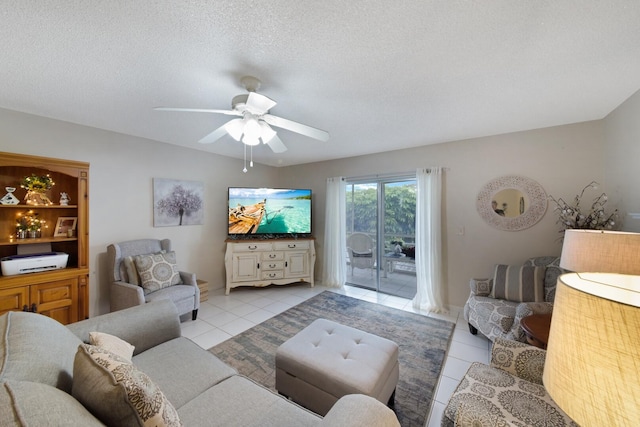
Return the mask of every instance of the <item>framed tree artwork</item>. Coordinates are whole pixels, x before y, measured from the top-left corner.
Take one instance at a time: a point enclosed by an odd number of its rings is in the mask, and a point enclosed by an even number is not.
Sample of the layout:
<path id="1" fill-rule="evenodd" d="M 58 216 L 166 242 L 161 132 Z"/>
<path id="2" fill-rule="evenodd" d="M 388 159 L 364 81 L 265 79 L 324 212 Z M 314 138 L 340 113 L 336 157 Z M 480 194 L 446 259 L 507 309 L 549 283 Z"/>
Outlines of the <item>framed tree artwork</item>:
<path id="1" fill-rule="evenodd" d="M 197 181 L 175 180 L 171 179 L 153 178 L 154 205 L 153 209 L 154 215 L 154 226 L 159 227 L 168 226 L 199 225 L 203 225 L 203 215 L 204 183 Z"/>

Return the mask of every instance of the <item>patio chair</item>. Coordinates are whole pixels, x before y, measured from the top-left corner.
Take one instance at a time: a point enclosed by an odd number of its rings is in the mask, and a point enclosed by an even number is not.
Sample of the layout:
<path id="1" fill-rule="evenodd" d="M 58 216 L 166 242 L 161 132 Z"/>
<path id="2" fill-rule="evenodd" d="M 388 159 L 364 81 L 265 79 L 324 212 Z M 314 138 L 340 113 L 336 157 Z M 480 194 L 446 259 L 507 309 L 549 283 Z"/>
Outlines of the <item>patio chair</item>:
<path id="1" fill-rule="evenodd" d="M 349 256 L 349 260 L 351 269 L 351 274 L 353 275 L 354 268 L 367 269 L 371 272 L 375 265 L 376 259 L 376 249 L 374 240 L 367 234 L 358 232 L 350 235 L 347 239 L 347 248 Z"/>

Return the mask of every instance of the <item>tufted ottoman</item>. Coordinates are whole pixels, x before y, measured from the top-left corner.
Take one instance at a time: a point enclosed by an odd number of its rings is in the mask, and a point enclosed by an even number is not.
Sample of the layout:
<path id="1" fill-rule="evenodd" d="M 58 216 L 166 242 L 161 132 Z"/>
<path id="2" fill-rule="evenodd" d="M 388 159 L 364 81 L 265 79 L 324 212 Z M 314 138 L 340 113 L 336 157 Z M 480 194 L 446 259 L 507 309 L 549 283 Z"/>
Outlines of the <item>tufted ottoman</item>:
<path id="1" fill-rule="evenodd" d="M 398 355 L 398 345 L 390 340 L 324 319 L 318 319 L 280 346 L 276 353 L 276 388 L 280 394 L 317 413 L 324 416 L 340 397 L 350 394 L 365 394 L 392 406 L 399 374 Z"/>

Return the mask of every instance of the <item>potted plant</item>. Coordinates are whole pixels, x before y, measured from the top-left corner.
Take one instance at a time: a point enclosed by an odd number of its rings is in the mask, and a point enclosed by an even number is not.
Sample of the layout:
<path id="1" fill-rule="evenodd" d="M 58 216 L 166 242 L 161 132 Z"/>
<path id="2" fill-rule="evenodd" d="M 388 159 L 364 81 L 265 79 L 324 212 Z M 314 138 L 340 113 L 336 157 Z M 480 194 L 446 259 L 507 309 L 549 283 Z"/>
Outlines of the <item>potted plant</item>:
<path id="1" fill-rule="evenodd" d="M 31 211 L 29 211 L 24 214 L 18 214 L 18 218 L 16 224 L 16 234 L 17 238 L 23 238 L 27 237 L 34 238 L 41 237 L 42 228 L 46 227 L 45 222 L 38 217 L 38 213 Z"/>
<path id="2" fill-rule="evenodd" d="M 571 204 L 567 203 L 561 198 L 556 199 L 552 196 L 549 197 L 556 205 L 554 211 L 558 212 L 558 222 L 561 226 L 560 233 L 564 233 L 565 229 L 581 229 L 604 230 L 612 230 L 617 224 L 618 211 L 616 209 L 610 213 L 605 213 L 605 205 L 608 200 L 606 193 L 601 194 L 593 200 L 590 207 L 586 210 L 581 204 L 583 195 L 588 188 L 593 189 L 597 189 L 599 185 L 597 182 L 593 181 L 583 188 L 580 194 L 576 196 Z"/>
<path id="3" fill-rule="evenodd" d="M 51 205 L 53 204 L 46 194 L 46 193 L 55 183 L 49 175 L 40 175 L 32 174 L 32 175 L 24 177 L 21 182 L 21 188 L 26 189 L 27 191 L 25 198 L 27 204 L 36 205 Z"/>

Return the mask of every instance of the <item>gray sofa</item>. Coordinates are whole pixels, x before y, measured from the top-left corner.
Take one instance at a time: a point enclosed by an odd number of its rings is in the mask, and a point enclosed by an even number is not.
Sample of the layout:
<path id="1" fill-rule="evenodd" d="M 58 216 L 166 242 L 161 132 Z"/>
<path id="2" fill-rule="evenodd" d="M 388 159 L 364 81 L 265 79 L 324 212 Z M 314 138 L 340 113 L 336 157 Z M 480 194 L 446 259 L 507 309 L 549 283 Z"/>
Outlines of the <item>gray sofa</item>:
<path id="1" fill-rule="evenodd" d="M 559 267 L 559 258 L 551 256 L 529 258 L 522 266 L 507 266 L 497 265 L 494 269 L 494 276 L 487 279 L 471 279 L 470 283 L 471 293 L 464 307 L 464 318 L 468 321 L 470 332 L 475 335 L 479 331 L 491 341 L 500 338 L 522 342 L 526 342 L 526 338 L 520 324 L 521 319 L 527 316 L 535 314 L 552 314 L 557 278 L 567 271 Z M 533 291 L 534 281 L 539 287 L 537 292 Z M 533 280 L 534 275 L 538 275 L 540 280 Z"/>
<path id="2" fill-rule="evenodd" d="M 117 383 L 120 373 L 116 370 L 105 376 L 104 368 L 123 366 L 145 380 L 143 386 L 153 391 L 154 404 L 173 409 L 183 426 L 400 426 L 391 409 L 374 399 L 363 395 L 351 395 L 341 398 L 324 418 L 299 406 L 240 375 L 213 355 L 182 336 L 178 312 L 170 300 L 162 300 L 92 318 L 66 326 L 37 313 L 10 312 L 0 316 L 0 332 L 3 338 L 0 347 L 0 425 L 42 425 L 87 426 L 108 424 L 129 425 L 143 425 L 143 417 L 136 413 L 136 402 L 122 398 L 123 383 Z M 85 364 L 85 354 L 102 348 L 86 345 L 92 332 L 103 332 L 132 344 L 135 348 L 131 359 L 112 355 L 109 363 Z M 127 422 L 112 420 L 123 413 L 129 417 Z"/>

